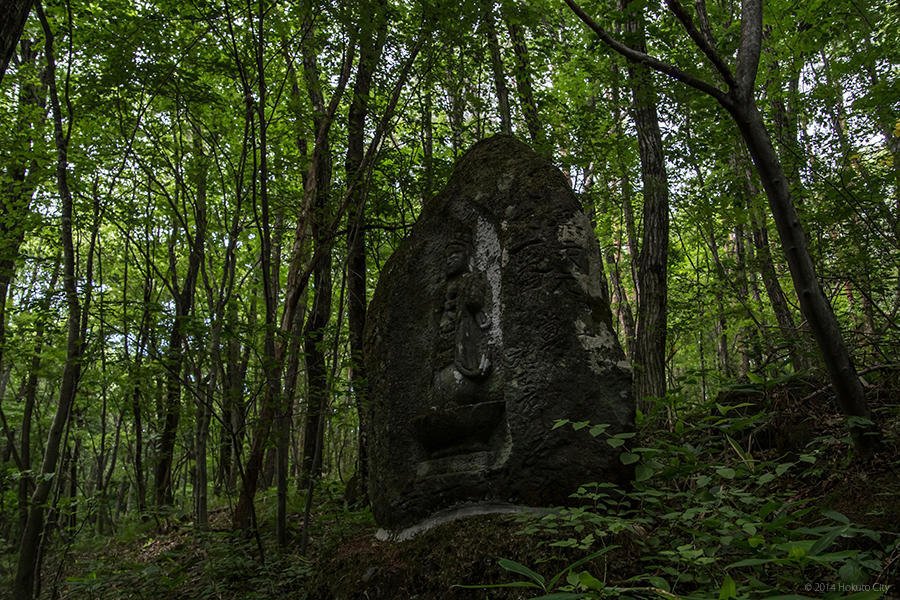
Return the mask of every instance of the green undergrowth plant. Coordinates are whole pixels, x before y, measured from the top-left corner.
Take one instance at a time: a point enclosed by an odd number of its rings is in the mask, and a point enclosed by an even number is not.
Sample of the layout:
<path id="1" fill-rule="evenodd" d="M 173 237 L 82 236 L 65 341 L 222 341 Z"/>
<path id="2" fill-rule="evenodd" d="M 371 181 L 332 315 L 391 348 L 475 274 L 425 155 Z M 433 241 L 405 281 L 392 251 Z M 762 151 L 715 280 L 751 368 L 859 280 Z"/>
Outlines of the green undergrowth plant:
<path id="1" fill-rule="evenodd" d="M 622 463 L 636 467 L 632 488 L 625 490 L 605 482 L 585 483 L 573 496 L 573 505 L 541 516 L 522 516 L 522 535 L 549 534 L 548 554 L 559 548 L 575 548 L 587 555 L 548 579 L 529 568 L 504 558 L 499 566 L 525 578 L 498 587 L 536 588 L 542 600 L 590 598 L 790 599 L 813 598 L 869 600 L 885 597 L 897 576 L 898 532 L 864 526 L 829 506 L 824 491 L 812 492 L 825 471 L 840 470 L 844 462 L 834 456 L 831 436 L 819 436 L 799 452 L 774 456 L 753 450 L 746 432 L 754 430 L 766 416 L 749 403 L 700 410 L 677 419 L 668 430 L 643 436 L 632 433 L 608 434 L 606 426 L 561 420 L 554 427 L 571 427 L 603 438 Z"/>
<path id="2" fill-rule="evenodd" d="M 525 577 L 526 579 L 513 582 L 480 586 L 476 585 L 455 585 L 454 588 L 469 589 L 528 588 L 540 590 L 542 594 L 533 600 L 565 600 L 581 598 L 584 594 L 567 591 L 554 591 L 566 582 L 568 587 L 584 582 L 585 585 L 590 585 L 595 578 L 585 571 L 578 571 L 579 567 L 615 549 L 617 546 L 607 546 L 571 564 L 548 579 L 531 569 L 515 561 L 508 559 L 500 559 L 498 563 L 500 567 L 512 573 Z"/>
<path id="3" fill-rule="evenodd" d="M 305 496 L 293 494 L 288 504 L 288 546 L 278 547 L 272 534 L 276 497 L 275 490 L 266 490 L 257 495 L 256 512 L 265 553 L 261 557 L 256 537 L 231 530 L 231 512 L 222 499 L 212 498 L 207 527 L 199 527 L 178 511 L 158 511 L 144 519 L 134 516 L 120 520 L 114 536 L 91 535 L 88 530 L 75 539 L 69 559 L 64 561 L 60 551 L 52 552 L 53 564 L 46 564 L 48 597 L 58 597 L 64 600 L 109 600 L 175 598 L 182 600 L 235 599 L 247 600 L 276 598 L 303 600 L 309 597 L 308 589 L 316 568 L 317 555 L 332 553 L 340 542 L 360 530 L 375 526 L 370 510 L 353 510 L 343 499 L 343 485 L 326 480 L 320 484 L 311 522 L 311 549 L 304 555 L 299 547 Z"/>
<path id="4" fill-rule="evenodd" d="M 192 600 L 239 598 L 243 600 L 278 598 L 302 600 L 307 597 L 306 588 L 314 568 L 312 559 L 301 555 L 294 544 L 280 549 L 274 542 L 269 529 L 263 532 L 265 556 L 263 561 L 255 538 L 230 529 L 230 514 L 224 506 L 210 509 L 210 528 L 200 528 L 190 521 L 175 520 L 168 529 L 161 529 L 155 519 L 123 521 L 113 538 L 84 536 L 73 550 L 71 560 L 59 571 L 65 574 L 56 585 L 58 592 L 50 595 L 65 600 L 111 600 L 173 598 Z M 271 511 L 269 494 L 260 494 L 259 514 L 268 515 Z M 295 516 L 290 531 L 296 531 L 297 520 Z"/>
<path id="5" fill-rule="evenodd" d="M 259 560 L 254 541 L 238 534 L 218 531 L 185 531 L 180 533 L 146 538 L 136 553 L 126 556 L 111 548 L 109 552 L 96 553 L 89 560 L 79 563 L 66 577 L 62 597 L 74 599 L 176 598 L 191 599 L 235 598 L 250 599 L 304 597 L 302 591 L 311 571 L 310 562 L 293 552 L 270 549 L 264 563 Z"/>

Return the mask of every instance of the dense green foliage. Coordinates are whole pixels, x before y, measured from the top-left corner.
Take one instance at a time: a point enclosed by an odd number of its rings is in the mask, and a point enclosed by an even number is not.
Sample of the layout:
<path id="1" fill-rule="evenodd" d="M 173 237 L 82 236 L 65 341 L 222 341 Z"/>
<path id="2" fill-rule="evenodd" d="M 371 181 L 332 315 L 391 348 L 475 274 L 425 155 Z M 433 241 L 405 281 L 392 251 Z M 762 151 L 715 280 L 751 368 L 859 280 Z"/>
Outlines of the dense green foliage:
<path id="1" fill-rule="evenodd" d="M 273 540 L 321 549 L 322 519 L 349 518 L 336 490 L 365 505 L 359 481 L 361 382 L 353 345 L 365 304 L 353 281 L 372 293 L 382 266 L 467 146 L 502 129 L 505 94 L 513 131 L 561 166 L 595 224 L 619 337 L 632 359 L 644 225 L 641 168 L 627 62 L 600 43 L 560 0 L 431 2 L 145 2 L 73 0 L 43 4 L 46 28 L 33 10 L 0 88 L 0 527 L 2 590 L 12 581 L 29 507 L 44 511 L 37 571 L 52 582 L 62 557 L 110 533 L 147 535 L 191 522 L 197 535 L 213 541 L 226 522 L 250 534 L 240 553 L 270 597 L 299 588 L 312 568 L 305 560 L 285 572 Z M 641 446 L 609 444 L 637 467 L 638 481 L 625 502 L 601 486 L 580 492 L 591 507 L 540 523 L 588 555 L 631 531 L 629 554 L 648 564 L 630 582 L 570 568 L 554 583 L 578 593 L 639 586 L 733 597 L 760 597 L 798 588 L 822 567 L 831 581 L 870 583 L 897 560 L 896 535 L 858 509 L 850 521 L 811 480 L 841 484 L 836 474 L 854 462 L 842 419 L 825 438 L 802 427 L 773 427 L 766 457 L 743 435 L 754 422 L 777 423 L 778 410 L 838 413 L 826 403 L 802 407 L 831 396 L 810 325 L 803 317 L 761 183 L 733 120 L 706 95 L 656 73 L 643 84 L 655 87 L 670 192 L 664 399 L 641 399 Z M 755 94 L 803 222 L 820 283 L 864 383 L 885 446 L 869 468 L 895 470 L 900 354 L 900 17 L 896 2 L 772 2 L 764 5 L 763 42 Z M 712 67 L 662 2 L 639 4 L 649 53 L 699 77 L 712 79 Z M 741 7 L 732 2 L 696 2 L 689 10 L 728 62 L 740 44 Z M 81 314 L 77 349 L 66 343 L 73 299 L 66 296 L 63 171 L 71 193 L 74 274 Z M 65 415 L 59 461 L 42 468 L 67 364 L 80 366 L 70 415 Z M 109 560 L 68 578 L 69 597 L 100 597 L 109 575 Z M 582 5 L 608 31 L 620 36 L 630 17 L 611 1 Z M 743 424 L 723 419 L 734 394 L 765 398 Z M 808 382 L 807 391 L 773 406 L 770 391 L 787 382 Z M 210 582 L 238 566 L 213 543 Z M 150 561 L 138 569 L 146 585 L 165 585 Z M 39 482 L 52 483 L 46 506 L 30 503 Z M 51 79 L 58 92 L 59 122 L 55 123 Z"/>

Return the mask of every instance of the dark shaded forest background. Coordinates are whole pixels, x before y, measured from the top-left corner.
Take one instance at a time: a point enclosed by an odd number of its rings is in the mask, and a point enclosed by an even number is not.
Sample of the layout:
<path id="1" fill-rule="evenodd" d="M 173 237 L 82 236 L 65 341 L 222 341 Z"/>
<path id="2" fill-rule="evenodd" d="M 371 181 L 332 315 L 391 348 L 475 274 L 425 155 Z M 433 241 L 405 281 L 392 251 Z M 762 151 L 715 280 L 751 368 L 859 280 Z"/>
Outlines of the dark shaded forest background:
<path id="1" fill-rule="evenodd" d="M 218 526 L 242 532 L 263 564 L 267 546 L 307 549 L 323 503 L 343 501 L 346 511 L 366 508 L 366 407 L 362 341 L 367 304 L 385 262 L 414 223 L 423 202 L 441 189 L 458 157 L 476 141 L 499 132 L 517 135 L 562 168 L 595 226 L 618 335 L 634 368 L 639 428 L 666 436 L 623 453 L 623 462 L 638 462 L 638 481 L 665 475 L 665 462 L 650 451 L 687 451 L 675 441 L 686 431 L 730 431 L 718 440 L 745 471 L 718 463 L 709 467 L 728 482 L 743 472 L 762 485 L 759 446 L 735 433 L 754 425 L 704 421 L 712 414 L 768 415 L 805 405 L 806 418 L 767 431 L 774 471 L 789 463 L 781 449 L 828 457 L 834 470 L 862 464 L 894 468 L 900 361 L 900 15 L 895 1 L 643 2 L 500 1 L 334 2 L 54 0 L 4 3 L 3 44 L 9 55 L 0 86 L 0 532 L 3 579 L 21 600 L 41 591 L 41 566 L 74 546 L 137 528 L 164 533 L 180 522 L 202 532 Z M 838 425 L 826 443 L 815 426 L 827 411 Z M 882 569 L 896 561 L 896 546 L 883 541 Z M 857 554 L 859 573 L 879 571 Z M 17 37 L 15 15 L 29 15 Z"/>

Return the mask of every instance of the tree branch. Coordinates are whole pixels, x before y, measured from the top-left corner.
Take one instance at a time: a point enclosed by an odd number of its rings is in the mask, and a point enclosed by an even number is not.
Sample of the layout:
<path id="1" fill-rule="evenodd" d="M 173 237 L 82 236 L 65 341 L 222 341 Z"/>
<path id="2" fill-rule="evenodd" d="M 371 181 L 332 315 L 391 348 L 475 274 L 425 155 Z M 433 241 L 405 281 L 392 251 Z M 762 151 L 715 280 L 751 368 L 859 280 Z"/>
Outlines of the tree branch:
<path id="1" fill-rule="evenodd" d="M 713 44 L 711 35 L 708 35 L 708 31 L 702 32 L 696 27 L 690 15 L 681 4 L 678 0 L 666 0 L 666 4 L 670 10 L 679 20 L 690 37 L 698 47 L 707 57 L 721 76 L 726 84 L 731 88 L 735 88 L 737 83 L 729 67 L 720 56 Z"/>
<path id="2" fill-rule="evenodd" d="M 715 47 L 716 41 L 711 29 L 707 10 L 705 0 L 695 0 L 695 8 L 699 22 L 700 31 L 704 34 L 714 48 Z"/>
<path id="3" fill-rule="evenodd" d="M 761 52 L 762 28 L 762 0 L 743 0 L 741 14 L 741 34 L 736 67 L 736 77 L 740 96 L 752 96 Z"/>
<path id="4" fill-rule="evenodd" d="M 7 443 L 15 463 L 20 472 L 30 468 L 30 465 L 25 465 L 21 459 L 16 447 L 14 433 L 9 426 L 4 412 L 2 409 L 2 405 L 0 405 L 0 424 L 2 424 L 3 431 L 7 439 Z"/>
<path id="5" fill-rule="evenodd" d="M 722 103 L 727 102 L 727 97 L 724 92 L 711 84 L 685 72 L 674 66 L 642 52 L 632 49 L 615 39 L 582 10 L 580 6 L 573 0 L 563 0 L 571 9 L 586 25 L 592 29 L 603 42 L 613 50 L 628 59 L 645 65 L 685 84 L 706 93 Z"/>

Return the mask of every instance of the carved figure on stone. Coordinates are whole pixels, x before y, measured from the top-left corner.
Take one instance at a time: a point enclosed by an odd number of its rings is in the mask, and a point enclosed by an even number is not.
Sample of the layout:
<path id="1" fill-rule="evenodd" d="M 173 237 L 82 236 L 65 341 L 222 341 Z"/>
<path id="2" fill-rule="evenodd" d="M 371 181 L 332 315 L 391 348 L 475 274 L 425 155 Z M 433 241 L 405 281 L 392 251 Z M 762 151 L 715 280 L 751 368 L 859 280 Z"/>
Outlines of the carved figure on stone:
<path id="1" fill-rule="evenodd" d="M 473 267 L 471 235 L 462 232 L 450 238 L 444 253 L 445 259 L 441 285 L 443 297 L 437 312 L 438 325 L 433 363 L 436 367 L 431 388 L 432 402 L 412 418 L 412 426 L 431 458 L 488 450 L 488 442 L 502 420 L 504 409 L 503 402 L 491 397 L 492 386 L 487 381 L 491 374 L 490 310 L 491 302 L 485 272 Z"/>
<path id="2" fill-rule="evenodd" d="M 631 473 L 603 440 L 553 425 L 559 418 L 608 424 L 610 434 L 632 429 L 634 412 L 630 371 L 613 330 L 599 251 L 592 229 L 560 170 L 512 136 L 496 136 L 475 145 L 458 163 L 445 189 L 426 204 L 414 228 L 385 266 L 367 316 L 366 355 L 370 402 L 370 494 L 376 519 L 387 528 L 405 528 L 440 510 L 469 505 L 506 503 L 542 506 L 561 504 L 582 482 L 608 480 L 625 484 Z"/>
<path id="3" fill-rule="evenodd" d="M 438 360 L 445 359 L 449 349 L 452 353 L 452 366 L 459 375 L 475 380 L 480 380 L 487 376 L 491 368 L 490 351 L 488 347 L 486 331 L 490 323 L 485 311 L 490 301 L 484 272 L 472 270 L 470 264 L 471 245 L 462 240 L 453 240 L 448 244 L 446 252 L 445 293 L 440 319 L 440 328 Z"/>

